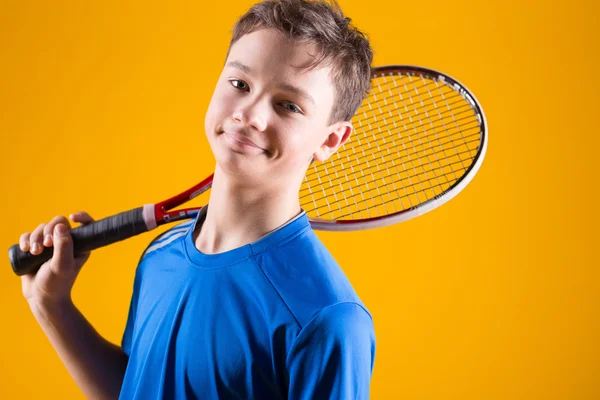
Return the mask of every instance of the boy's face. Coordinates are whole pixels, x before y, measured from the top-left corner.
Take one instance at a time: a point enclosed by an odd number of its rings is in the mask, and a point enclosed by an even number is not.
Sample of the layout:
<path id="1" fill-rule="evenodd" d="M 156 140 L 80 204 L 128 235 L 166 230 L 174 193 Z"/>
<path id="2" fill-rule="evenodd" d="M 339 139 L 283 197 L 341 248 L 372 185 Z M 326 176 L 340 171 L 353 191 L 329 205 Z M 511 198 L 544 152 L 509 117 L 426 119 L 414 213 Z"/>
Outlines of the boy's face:
<path id="1" fill-rule="evenodd" d="M 319 67 L 309 71 L 305 67 L 310 65 L 316 52 L 312 46 L 295 43 L 271 29 L 262 29 L 243 36 L 231 47 L 226 63 L 217 83 L 205 119 L 206 134 L 218 164 L 225 171 L 252 181 L 275 182 L 279 179 L 293 180 L 299 184 L 313 156 L 317 160 L 327 159 L 349 136 L 351 129 L 350 122 L 340 122 L 329 125 L 328 121 L 334 100 L 334 90 L 329 75 L 330 67 Z"/>

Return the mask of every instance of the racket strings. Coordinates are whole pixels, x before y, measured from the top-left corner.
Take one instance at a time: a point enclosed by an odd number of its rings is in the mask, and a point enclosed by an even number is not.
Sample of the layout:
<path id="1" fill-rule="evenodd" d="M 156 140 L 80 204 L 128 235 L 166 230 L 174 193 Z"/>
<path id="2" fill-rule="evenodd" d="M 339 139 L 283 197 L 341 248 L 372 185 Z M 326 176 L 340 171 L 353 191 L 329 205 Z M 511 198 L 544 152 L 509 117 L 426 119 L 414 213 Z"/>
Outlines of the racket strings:
<path id="1" fill-rule="evenodd" d="M 355 207 L 351 208 L 347 198 L 346 201 L 347 207 L 343 208 L 348 211 L 335 216 L 338 219 L 342 219 L 351 216 L 365 218 L 362 212 L 366 212 L 366 217 L 371 218 L 384 215 L 388 215 L 391 213 L 387 206 L 391 204 L 393 213 L 413 207 L 410 198 L 414 196 L 418 196 L 418 192 L 414 192 L 408 193 L 408 191 L 404 190 L 404 195 L 401 194 L 396 197 L 392 197 L 392 192 L 386 192 L 388 195 L 388 200 L 386 200 L 381 196 L 382 201 L 376 204 L 374 202 L 370 204 L 364 201 L 359 204 L 355 202 Z M 304 208 L 308 214 L 315 213 L 319 215 L 319 208 Z M 437 191 L 441 194 L 447 190 L 448 185 L 444 185 L 444 188 Z M 442 185 L 440 184 L 429 185 L 428 189 L 432 189 Z M 403 200 L 408 201 L 408 206 L 402 205 Z M 383 212 L 379 211 L 383 205 L 385 211 Z M 400 201 L 401 207 L 397 208 L 396 205 Z M 428 182 L 434 178 L 430 178 L 424 182 Z M 374 200 L 372 196 L 370 200 Z"/>
<path id="2" fill-rule="evenodd" d="M 349 217 L 356 217 L 358 213 L 358 218 L 369 218 L 378 217 L 391 214 L 403 210 L 409 209 L 414 206 L 401 207 L 400 210 L 394 205 L 413 194 L 408 194 L 394 198 L 390 197 L 390 198 L 379 203 L 377 208 L 364 202 L 362 203 L 362 207 L 358 205 L 353 209 L 348 208 L 348 212 L 336 215 L 336 219 L 340 220 Z M 317 210 L 308 208 L 307 213 L 319 212 Z M 388 210 L 388 205 L 391 205 L 392 210 Z M 446 190 L 441 190 L 440 193 L 442 193 Z M 383 213 L 379 210 L 383 208 Z M 362 214 L 366 212 L 366 216 Z"/>
<path id="3" fill-rule="evenodd" d="M 300 194 L 301 204 L 310 216 L 324 219 L 369 218 L 385 215 L 408 209 L 441 195 L 455 184 L 468 170 L 481 143 L 481 120 L 468 100 L 452 87 L 445 83 L 421 77 L 388 75 L 374 78 L 371 93 L 356 114 L 356 132 L 350 141 L 328 161 L 320 164 L 314 164 L 306 176 Z"/>
<path id="4" fill-rule="evenodd" d="M 378 170 L 375 166 L 369 166 L 368 157 L 373 157 L 371 161 L 376 161 L 375 153 L 371 154 L 365 154 L 354 159 L 355 161 L 364 160 L 353 164 L 351 159 L 346 155 L 347 159 L 351 166 L 358 165 L 362 168 L 358 169 L 352 168 L 352 172 L 345 174 L 346 181 L 353 181 L 359 174 L 363 174 L 370 169 Z M 404 155 L 397 153 L 398 157 L 394 157 L 389 148 L 384 148 L 377 153 L 382 153 L 387 152 L 387 154 L 381 154 L 380 158 L 384 160 L 383 164 L 391 163 L 395 165 L 399 163 L 403 164 L 408 163 L 414 164 L 414 160 L 420 160 L 423 158 L 417 156 L 413 158 L 409 157 L 423 151 L 431 150 L 433 148 L 428 148 L 420 150 L 415 153 Z M 317 172 L 311 172 L 311 175 L 315 175 L 318 177 L 311 179 L 305 178 L 305 183 L 309 186 L 320 186 L 323 190 L 334 187 L 335 183 L 327 187 L 323 185 L 320 179 L 318 170 Z M 465 141 L 465 145 L 473 144 L 476 145 L 479 143 L 479 133 L 474 133 L 466 136 L 466 138 L 474 138 L 471 140 Z M 337 185 L 342 185 L 342 181 L 340 180 L 338 171 L 344 171 L 343 160 L 340 161 L 339 167 L 334 169 Z M 471 151 L 475 150 L 475 145 L 462 152 L 455 152 L 453 156 L 465 153 L 471 155 Z M 438 160 L 438 165 L 443 167 L 447 164 L 442 164 L 442 161 L 448 161 L 452 157 L 444 157 L 443 160 Z M 431 163 L 420 163 L 413 168 L 422 168 Z M 326 175 L 328 173 L 326 169 L 322 175 Z M 463 171 L 467 167 L 463 165 Z M 428 155 L 436 154 L 432 152 Z"/>
<path id="5" fill-rule="evenodd" d="M 442 127 L 447 131 L 452 128 L 447 126 L 446 122 L 443 116 L 449 114 L 451 119 L 454 121 L 454 126 L 460 130 L 460 126 L 456 123 L 465 118 L 456 119 L 456 116 L 467 113 L 467 116 L 473 116 L 473 109 L 462 99 L 462 107 L 457 107 L 466 109 L 458 111 L 458 109 L 454 111 L 451 109 L 442 113 L 438 112 L 438 118 L 432 119 L 426 115 L 429 123 L 429 128 L 434 129 L 434 134 L 437 129 Z M 425 129 L 427 124 L 422 121 L 422 116 L 414 118 L 419 120 L 421 124 L 417 125 L 411 119 L 409 122 L 412 126 L 413 133 L 417 139 L 423 138 L 422 133 L 428 134 L 428 129 Z M 398 128 L 398 123 L 401 123 L 404 130 L 407 134 L 410 132 L 409 128 L 406 124 L 406 119 L 401 118 L 398 120 L 392 112 L 392 110 L 388 108 L 387 113 L 391 116 L 390 121 L 394 124 L 394 128 Z M 374 130 L 378 130 L 380 133 L 383 124 L 387 127 L 387 118 L 383 117 L 384 123 L 379 125 L 375 124 L 376 128 L 372 129 L 372 124 L 369 124 L 369 129 L 363 129 L 363 133 L 369 133 L 374 134 Z M 356 124 L 360 129 L 363 125 L 363 120 L 358 118 Z M 375 118 L 387 114 L 384 112 L 379 113 L 371 118 Z M 369 145 L 370 141 L 367 141 L 367 148 Z M 441 123 L 437 125 L 433 124 L 437 122 Z M 372 139 L 377 140 L 374 135 Z M 390 136 L 395 133 L 390 132 Z"/>
<path id="6" fill-rule="evenodd" d="M 470 154 L 469 149 L 456 154 L 457 160 L 444 165 L 440 165 L 431 169 L 422 169 L 423 165 L 413 165 L 407 166 L 407 170 L 412 169 L 415 174 L 413 175 L 404 174 L 398 170 L 397 165 L 392 159 L 386 162 L 391 163 L 396 172 L 394 173 L 390 171 L 389 166 L 386 165 L 387 175 L 379 174 L 378 177 L 371 173 L 372 180 L 363 180 L 366 176 L 368 178 L 367 174 L 355 178 L 363 181 L 359 184 L 367 186 L 367 190 L 363 190 L 362 193 L 367 193 L 372 189 L 368 189 L 369 185 L 375 183 L 380 180 L 384 183 L 386 178 L 390 178 L 394 175 L 398 176 L 399 180 L 393 180 L 390 182 L 402 184 L 402 188 L 406 191 L 411 188 L 413 189 L 412 193 L 416 195 L 428 189 L 423 187 L 423 183 L 433 179 L 438 180 L 439 186 L 446 183 L 452 184 L 457 178 L 449 179 L 449 174 L 443 172 L 445 168 L 449 168 L 453 172 L 464 172 L 464 168 L 460 167 L 455 169 L 452 166 L 457 165 L 470 158 Z M 303 200 L 310 196 L 314 203 L 315 202 L 328 198 L 327 191 L 335 186 L 323 187 L 324 196 L 315 198 L 312 192 L 307 194 L 301 195 L 299 199 Z M 335 194 L 342 195 L 352 190 L 352 186 L 344 188 L 340 182 L 342 189 Z M 434 172 L 441 169 L 444 175 L 437 175 L 433 177 L 427 177 L 427 173 Z M 421 190 L 414 190 L 417 185 L 421 185 Z M 444 182 L 439 182 L 440 177 L 445 178 Z M 412 183 L 411 179 L 416 179 L 418 183 Z M 409 181 L 409 185 L 405 185 L 404 181 Z M 322 206 L 313 208 L 315 209 L 322 209 Z M 425 174 L 425 179 L 419 177 Z M 467 157 L 460 157 L 467 153 Z M 416 172 L 418 168 L 421 172 Z"/>
<path id="7" fill-rule="evenodd" d="M 388 174 L 367 174 L 357 177 L 357 186 L 363 187 L 360 191 L 360 203 L 366 203 L 370 199 L 370 207 L 389 202 L 385 200 L 380 190 L 381 187 L 389 187 L 390 183 L 386 183 L 386 179 L 390 179 L 393 190 L 384 190 L 389 199 L 395 200 L 407 198 L 409 205 L 400 204 L 400 210 L 412 207 L 416 204 L 422 203 L 428 199 L 438 196 L 448 189 L 457 180 L 448 173 L 441 175 L 436 174 L 436 170 L 451 169 L 452 172 L 464 172 L 460 167 L 464 161 L 469 159 L 468 150 L 458 154 L 457 161 L 449 163 L 428 170 L 412 165 L 403 165 L 401 169 L 397 168 L 400 163 L 384 167 Z M 314 192 L 307 196 L 301 196 L 302 203 L 309 213 L 315 211 L 320 215 L 325 211 L 333 212 L 328 200 L 330 196 L 327 189 L 322 190 L 323 196 L 317 197 Z M 350 185 L 338 191 L 336 196 L 343 197 L 347 206 L 354 205 L 356 211 L 361 209 L 357 202 L 357 196 L 352 192 L 358 188 Z M 403 172 L 412 168 L 416 173 L 412 175 L 407 175 Z M 341 215 L 345 215 L 338 200 L 337 204 Z M 401 188 L 404 195 L 394 196 L 393 193 L 399 193 Z M 431 172 L 435 176 L 428 176 Z M 438 183 L 430 184 L 434 180 Z M 440 190 L 434 191 L 437 186 Z M 310 209 L 306 206 L 311 203 Z M 377 202 L 377 198 L 383 200 Z M 467 157 L 462 156 L 467 153 Z M 423 199 L 421 195 L 426 195 Z"/>
<path id="8" fill-rule="evenodd" d="M 400 131 L 397 133 L 410 135 L 414 136 L 414 139 L 411 138 L 411 142 L 425 138 L 425 139 L 429 136 L 431 132 L 436 133 L 441 130 L 448 131 L 454 127 L 460 128 L 460 126 L 457 122 L 467 119 L 471 119 L 478 124 L 480 123 L 473 117 L 471 109 L 466 109 L 454 114 L 453 121 L 455 125 L 448 128 L 447 123 L 443 118 L 433 119 L 427 120 L 430 125 L 428 128 L 425 122 L 418 126 L 413 124 L 413 128 L 412 130 L 407 127 L 402 120 L 397 120 L 392 117 L 391 119 L 383 118 L 384 122 L 381 124 L 377 124 L 374 128 L 369 124 L 369 129 L 361 129 L 361 133 L 364 135 L 370 134 L 374 137 L 373 135 L 382 131 L 382 128 L 386 128 L 389 130 L 393 124 L 393 130 Z M 360 120 L 356 124 L 358 128 L 363 128 L 364 126 Z M 390 132 L 389 137 L 398 134 L 391 131 Z M 398 122 L 402 123 L 402 129 L 398 126 Z M 440 124 L 436 125 L 433 124 L 440 121 Z M 457 119 L 456 116 L 462 116 Z M 422 130 L 418 130 L 418 128 L 423 128 Z"/>
<path id="9" fill-rule="evenodd" d="M 408 144 L 415 151 L 412 153 L 408 152 L 404 155 L 409 158 L 423 150 L 425 156 L 436 155 L 434 151 L 427 155 L 426 150 L 431 150 L 436 145 L 447 159 L 446 151 L 456 147 L 454 135 L 459 135 L 463 142 L 471 135 L 465 136 L 463 130 L 467 130 L 471 128 L 477 128 L 478 124 L 477 120 L 470 118 L 473 116 L 466 116 L 465 118 L 455 119 L 455 122 L 466 120 L 466 123 L 456 125 L 457 131 L 452 133 L 446 128 L 446 135 L 435 135 L 435 144 L 431 143 L 431 138 L 426 138 L 430 146 L 428 148 L 423 146 L 423 137 L 419 137 L 405 141 L 402 144 L 405 150 Z M 367 153 L 373 157 L 381 155 L 386 149 L 381 149 L 378 143 L 378 150 L 375 151 L 370 149 L 372 144 L 368 137 L 364 146 L 361 144 L 360 136 L 345 146 L 342 151 L 336 153 L 339 164 L 335 161 L 330 162 L 329 165 L 337 168 L 343 163 L 343 158 L 339 156 L 344 153 L 349 162 L 348 147 L 353 147 L 351 152 L 356 153 L 357 148 L 363 155 L 355 158 L 356 164 L 362 164 L 361 160 L 367 157 L 363 147 L 368 146 Z M 386 144 L 386 138 L 393 140 L 396 135 L 393 131 L 389 129 L 389 125 L 382 126 L 388 130 L 388 135 L 384 134 L 379 137 L 384 141 L 380 144 Z M 313 172 L 307 174 L 309 184 L 312 180 L 311 177 L 321 173 L 317 170 Z M 372 136 L 375 143 L 379 140 L 376 136 Z M 383 127 L 379 125 L 378 129 L 381 133 Z M 444 143 L 440 140 L 450 138 Z M 419 143 L 415 145 L 417 139 Z M 364 132 L 362 136 L 366 136 Z M 477 131 L 476 135 L 480 135 Z M 452 146 L 444 146 L 448 144 Z"/>
<path id="10" fill-rule="evenodd" d="M 418 111 L 421 109 L 427 109 L 427 105 L 428 106 L 434 105 L 428 111 L 435 110 L 437 107 L 435 103 L 436 98 L 442 98 L 443 100 L 445 94 L 452 94 L 452 98 L 453 97 L 460 99 L 456 102 L 464 103 L 464 99 L 461 94 L 455 91 L 451 88 L 446 86 L 441 87 L 436 85 L 436 89 L 438 89 L 439 93 L 435 95 L 432 95 L 424 101 L 422 101 L 420 107 L 413 108 L 413 111 Z M 389 96 L 383 97 L 379 100 L 375 100 L 371 102 L 371 106 L 375 106 L 380 107 L 381 102 L 384 106 L 388 106 L 387 101 L 392 100 L 398 97 L 402 97 L 403 94 L 408 94 L 411 90 L 407 90 L 404 92 L 399 92 L 395 94 L 388 88 L 389 92 Z M 372 93 L 371 94 L 374 98 L 377 94 Z M 427 99 L 431 101 L 431 103 L 427 103 Z M 380 92 L 384 92 L 383 91 L 380 87 Z M 426 87 L 425 85 L 418 88 Z M 377 118 L 373 118 L 374 120 Z"/>
<path id="11" fill-rule="evenodd" d="M 358 161 L 367 156 L 367 155 L 363 147 L 367 147 L 371 145 L 354 144 L 352 140 L 344 146 L 341 151 L 340 151 L 335 154 L 344 154 L 348 152 L 347 146 L 362 152 L 363 156 L 357 158 L 356 161 Z M 469 116 L 456 120 L 459 121 L 467 120 L 467 122 L 457 126 L 463 129 L 479 128 L 479 122 L 470 116 Z M 461 135 L 461 139 L 465 139 L 464 135 L 457 131 L 458 132 L 450 133 L 444 136 L 436 136 L 435 140 L 450 138 L 450 140 L 446 142 L 437 144 L 439 146 L 450 143 L 454 145 L 453 136 L 457 135 Z M 417 137 L 403 142 L 403 146 L 410 145 L 414 148 L 414 143 L 423 139 L 423 137 Z M 387 138 L 392 139 L 398 135 L 389 129 L 388 132 L 382 139 Z M 307 177 L 318 176 L 320 172 L 318 171 L 312 171 L 306 174 Z M 382 153 L 385 149 L 368 153 L 371 157 Z M 341 166 L 334 161 L 329 166 L 339 167 Z M 471 135 L 480 135 L 479 131 Z M 413 153 L 408 153 L 407 156 L 413 155 L 417 152 Z M 384 126 L 384 128 L 389 126 L 389 124 Z M 419 143 L 420 146 L 423 143 Z"/>
<path id="12" fill-rule="evenodd" d="M 404 102 L 405 97 L 412 106 L 418 102 L 421 106 L 415 108 L 415 111 L 433 104 L 436 98 L 442 97 L 446 94 L 452 94 L 458 97 L 463 98 L 461 94 L 457 92 L 454 88 L 445 84 L 440 85 L 439 81 L 435 80 L 425 81 L 424 77 L 421 80 L 422 85 L 418 86 L 415 81 L 404 77 L 399 86 L 396 76 L 391 76 L 392 81 L 388 81 L 388 76 L 383 76 L 375 81 L 379 90 L 378 93 L 372 90 L 370 94 L 375 99 L 369 103 L 374 106 L 378 106 L 382 103 L 387 105 L 388 100 L 398 98 Z M 424 88 L 428 92 L 429 98 L 423 99 L 422 94 Z M 431 94 L 431 88 L 433 85 L 438 92 L 436 95 Z M 386 93 L 389 96 L 377 99 L 378 94 Z M 409 79 L 409 83 L 413 87 L 408 87 L 406 80 Z M 380 82 L 382 78 L 386 82 L 382 85 Z M 427 104 L 428 99 L 432 102 Z M 371 87 L 374 89 L 375 85 Z"/>

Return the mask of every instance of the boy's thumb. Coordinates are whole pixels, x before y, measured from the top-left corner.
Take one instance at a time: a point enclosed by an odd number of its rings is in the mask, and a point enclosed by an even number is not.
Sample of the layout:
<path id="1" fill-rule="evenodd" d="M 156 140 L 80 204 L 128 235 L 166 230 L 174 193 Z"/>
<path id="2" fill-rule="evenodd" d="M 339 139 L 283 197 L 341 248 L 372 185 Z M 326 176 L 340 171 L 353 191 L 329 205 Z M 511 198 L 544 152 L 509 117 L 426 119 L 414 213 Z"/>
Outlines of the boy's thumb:
<path id="1" fill-rule="evenodd" d="M 72 239 L 67 227 L 65 224 L 59 223 L 54 227 L 53 243 L 54 251 L 52 260 L 53 270 L 58 274 L 62 273 L 73 267 L 74 259 L 74 252 Z"/>

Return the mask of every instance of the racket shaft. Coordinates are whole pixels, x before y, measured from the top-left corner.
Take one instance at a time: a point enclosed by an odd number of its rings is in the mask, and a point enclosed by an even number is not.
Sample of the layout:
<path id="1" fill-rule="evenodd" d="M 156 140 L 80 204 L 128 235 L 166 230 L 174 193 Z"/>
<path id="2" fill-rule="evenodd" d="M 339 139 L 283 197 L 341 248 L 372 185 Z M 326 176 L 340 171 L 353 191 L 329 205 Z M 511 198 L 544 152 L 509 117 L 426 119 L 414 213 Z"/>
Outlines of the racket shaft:
<path id="1" fill-rule="evenodd" d="M 148 231 L 143 215 L 143 206 L 135 209 L 114 215 L 86 225 L 75 228 L 70 231 L 73 241 L 74 255 L 84 253 L 128 238 L 139 234 Z M 23 252 L 17 243 L 9 248 L 9 257 L 14 273 L 19 276 L 35 272 L 40 268 L 42 264 L 52 258 L 53 252 L 53 247 L 45 247 L 42 253 L 38 255 L 34 255 L 29 252 Z"/>

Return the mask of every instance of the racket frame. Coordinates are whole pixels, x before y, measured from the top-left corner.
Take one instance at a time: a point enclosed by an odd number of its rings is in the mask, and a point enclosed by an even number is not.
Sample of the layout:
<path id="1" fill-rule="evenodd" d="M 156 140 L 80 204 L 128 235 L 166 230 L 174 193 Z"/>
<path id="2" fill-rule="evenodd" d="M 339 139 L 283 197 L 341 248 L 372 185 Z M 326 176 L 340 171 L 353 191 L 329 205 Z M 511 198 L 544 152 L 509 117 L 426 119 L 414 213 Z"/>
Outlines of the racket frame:
<path id="1" fill-rule="evenodd" d="M 315 218 L 310 219 L 313 229 L 327 231 L 356 231 L 384 227 L 402 222 L 424 214 L 438 207 L 451 200 L 469 184 L 480 168 L 486 153 L 488 139 L 486 118 L 482 108 L 473 93 L 457 80 L 448 75 L 432 69 L 408 65 L 387 65 L 373 69 L 372 78 L 383 76 L 387 73 L 391 74 L 400 72 L 408 76 L 420 76 L 441 82 L 450 87 L 466 99 L 474 110 L 478 118 L 481 131 L 481 142 L 477 150 L 474 162 L 469 166 L 464 174 L 450 187 L 436 196 L 420 204 L 388 215 L 362 219 L 342 220 L 331 220 Z"/>
<path id="2" fill-rule="evenodd" d="M 192 199 L 202 194 L 211 188 L 214 174 L 212 174 L 196 185 L 195 185 L 175 196 L 156 204 L 148 204 L 144 205 L 144 219 L 149 231 L 159 226 L 176 221 L 195 217 L 200 209 L 198 208 L 192 208 L 173 210 L 172 209 L 187 202 Z"/>

